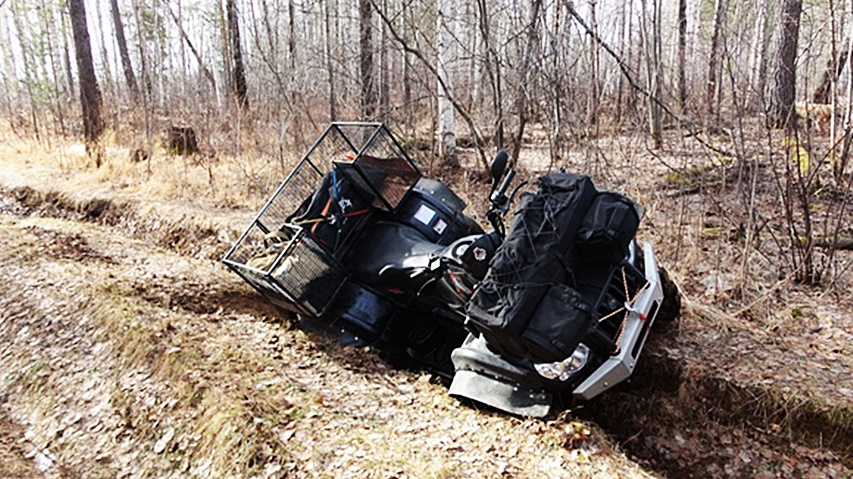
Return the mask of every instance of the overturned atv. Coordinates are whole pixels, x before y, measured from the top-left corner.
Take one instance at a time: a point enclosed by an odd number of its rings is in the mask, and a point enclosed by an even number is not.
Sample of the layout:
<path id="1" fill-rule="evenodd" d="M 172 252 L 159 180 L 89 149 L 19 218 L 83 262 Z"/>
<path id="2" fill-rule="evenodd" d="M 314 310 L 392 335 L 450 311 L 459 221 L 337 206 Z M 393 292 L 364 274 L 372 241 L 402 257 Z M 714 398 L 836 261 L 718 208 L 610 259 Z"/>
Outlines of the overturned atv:
<path id="1" fill-rule="evenodd" d="M 518 194 L 527 182 L 520 183 L 508 194 L 516 173 L 507 167 L 507 155 L 501 151 L 490 166 L 493 183 L 487 216 L 491 227 L 488 233 L 464 213 L 465 205 L 447 186 L 424 177 L 383 124 L 332 123 L 293 170 L 226 255 L 224 262 L 277 307 L 298 313 L 306 324 L 325 330 L 350 343 L 372 345 L 397 364 L 424 368 L 452 380 L 449 393 L 519 415 L 544 416 L 549 412 L 554 396 L 568 392 L 589 400 L 631 376 L 654 320 L 672 320 L 679 312 L 678 292 L 659 267 L 650 244 L 639 248 L 634 238 L 643 209 L 618 193 L 597 190 L 589 177 L 561 172 L 538 177 L 534 191 Z M 507 232 L 503 219 L 512 210 L 512 224 Z"/>

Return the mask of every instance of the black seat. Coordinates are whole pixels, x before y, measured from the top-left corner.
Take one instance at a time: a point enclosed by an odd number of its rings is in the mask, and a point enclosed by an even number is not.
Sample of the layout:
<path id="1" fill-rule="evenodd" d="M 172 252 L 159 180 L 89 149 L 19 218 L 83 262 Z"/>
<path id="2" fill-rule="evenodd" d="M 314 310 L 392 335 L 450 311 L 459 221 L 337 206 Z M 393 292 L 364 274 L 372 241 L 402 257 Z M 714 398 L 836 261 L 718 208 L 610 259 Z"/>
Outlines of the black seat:
<path id="1" fill-rule="evenodd" d="M 348 263 L 354 276 L 365 283 L 376 286 L 391 286 L 402 289 L 417 291 L 427 278 L 423 274 L 412 277 L 412 273 L 429 266 L 430 258 L 441 251 L 444 247 L 428 241 L 424 235 L 411 226 L 393 222 L 381 221 L 374 224 L 359 240 L 350 253 Z"/>

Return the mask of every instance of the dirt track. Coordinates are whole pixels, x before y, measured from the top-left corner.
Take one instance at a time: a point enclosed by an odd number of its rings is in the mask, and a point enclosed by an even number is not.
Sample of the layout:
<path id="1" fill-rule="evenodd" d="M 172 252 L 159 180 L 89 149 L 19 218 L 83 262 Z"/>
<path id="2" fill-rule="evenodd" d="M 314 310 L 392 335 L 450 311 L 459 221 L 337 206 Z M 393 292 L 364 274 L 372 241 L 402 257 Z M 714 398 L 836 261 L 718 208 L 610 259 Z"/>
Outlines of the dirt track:
<path id="1" fill-rule="evenodd" d="M 456 403 L 426 375 L 392 370 L 372 354 L 339 348 L 292 326 L 289 318 L 282 319 L 216 261 L 234 231 L 216 231 L 217 220 L 200 211 L 176 217 L 149 211 L 139 216 L 134 204 L 103 200 L 78 200 L 65 195 L 29 189 L 6 190 L 0 197 L 1 279 L 6 286 L 0 303 L 0 369 L 4 377 L 0 396 L 6 417 L 0 435 L 0 456 L 13 458 L 9 475 L 20 469 L 28 477 L 36 467 L 49 476 L 208 474 L 326 475 L 424 477 L 521 475 L 553 477 L 598 474 L 628 477 L 662 473 L 676 477 L 737 475 L 827 477 L 849 477 L 850 445 L 850 404 L 841 397 L 830 410 L 808 415 L 811 403 L 787 403 L 796 415 L 782 410 L 787 397 L 754 397 L 768 392 L 746 388 L 715 370 L 716 362 L 701 370 L 694 359 L 701 331 L 669 332 L 653 344 L 634 381 L 598 400 L 548 421 L 523 421 Z M 618 452 L 619 444 L 633 456 L 633 462 Z M 574 422 L 578 414 L 592 424 Z M 754 404 L 737 403 L 752 396 Z"/>
<path id="2" fill-rule="evenodd" d="M 163 475 L 175 472 L 192 474 L 349 475 L 353 477 L 490 475 L 523 470 L 552 477 L 608 471 L 642 478 L 643 471 L 612 450 L 591 461 L 585 458 L 610 446 L 598 429 L 574 451 L 563 448 L 568 424 L 518 420 L 458 405 L 428 376 L 391 370 L 372 354 L 339 348 L 279 321 L 263 302 L 215 261 L 193 259 L 116 233 L 111 228 L 49 217 L 22 218 L 7 215 L 0 217 L 0 235 L 5 245 L 0 276 L 5 284 L 0 329 L 4 346 L 0 366 L 7 379 L 3 386 L 3 408 L 29 441 L 51 458 L 38 463 L 48 476 Z"/>

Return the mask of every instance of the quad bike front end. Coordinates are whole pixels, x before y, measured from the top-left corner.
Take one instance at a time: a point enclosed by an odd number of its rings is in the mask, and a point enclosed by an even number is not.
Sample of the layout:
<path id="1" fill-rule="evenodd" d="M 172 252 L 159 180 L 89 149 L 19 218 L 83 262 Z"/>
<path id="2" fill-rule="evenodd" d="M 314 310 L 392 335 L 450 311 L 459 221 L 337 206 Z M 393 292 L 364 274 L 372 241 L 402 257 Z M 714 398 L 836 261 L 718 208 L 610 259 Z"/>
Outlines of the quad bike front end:
<path id="1" fill-rule="evenodd" d="M 581 342 L 570 355 L 559 361 L 538 363 L 524 357 L 505 354 L 491 346 L 483 335 L 470 334 L 464 344 L 453 352 L 452 357 L 457 372 L 448 392 L 453 396 L 476 401 L 501 410 L 528 417 L 541 417 L 549 414 L 556 395 L 571 391 L 573 396 L 582 400 L 590 400 L 628 379 L 634 371 L 646 340 L 655 321 L 672 321 L 672 305 L 661 308 L 664 303 L 678 300 L 664 295 L 665 284 L 670 280 L 661 277 L 652 246 L 645 242 L 642 255 L 633 255 L 610 279 L 609 292 L 600 300 L 599 309 L 605 309 L 620 301 L 621 306 L 604 314 L 599 320 L 598 331 L 586 339 L 591 345 Z M 622 276 L 622 268 L 636 262 L 642 268 Z M 634 288 L 625 294 L 625 287 Z"/>

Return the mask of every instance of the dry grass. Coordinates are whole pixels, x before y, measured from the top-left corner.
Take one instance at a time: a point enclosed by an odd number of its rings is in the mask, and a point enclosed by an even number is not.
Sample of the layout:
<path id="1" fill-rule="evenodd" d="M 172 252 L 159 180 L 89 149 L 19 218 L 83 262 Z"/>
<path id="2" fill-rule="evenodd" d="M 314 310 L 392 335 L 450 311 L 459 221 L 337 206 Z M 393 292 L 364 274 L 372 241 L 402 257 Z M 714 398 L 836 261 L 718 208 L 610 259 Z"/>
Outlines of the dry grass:
<path id="1" fill-rule="evenodd" d="M 48 145 L 34 140 L 10 137 L 8 131 L 0 144 L 0 156 L 5 162 L 16 164 L 48 179 L 60 179 L 68 189 L 95 194 L 99 191 L 163 201 L 181 201 L 196 205 L 227 209 L 255 209 L 277 185 L 298 159 L 295 154 L 281 160 L 250 152 L 232 156 L 205 154 L 186 156 L 172 156 L 158 141 L 154 146 L 150 160 L 135 162 L 131 160 L 135 149 L 116 143 L 114 133 L 106 132 L 99 145 L 103 153 L 101 168 L 94 168 L 94 161 L 82 143 L 73 140 L 55 139 Z"/>

